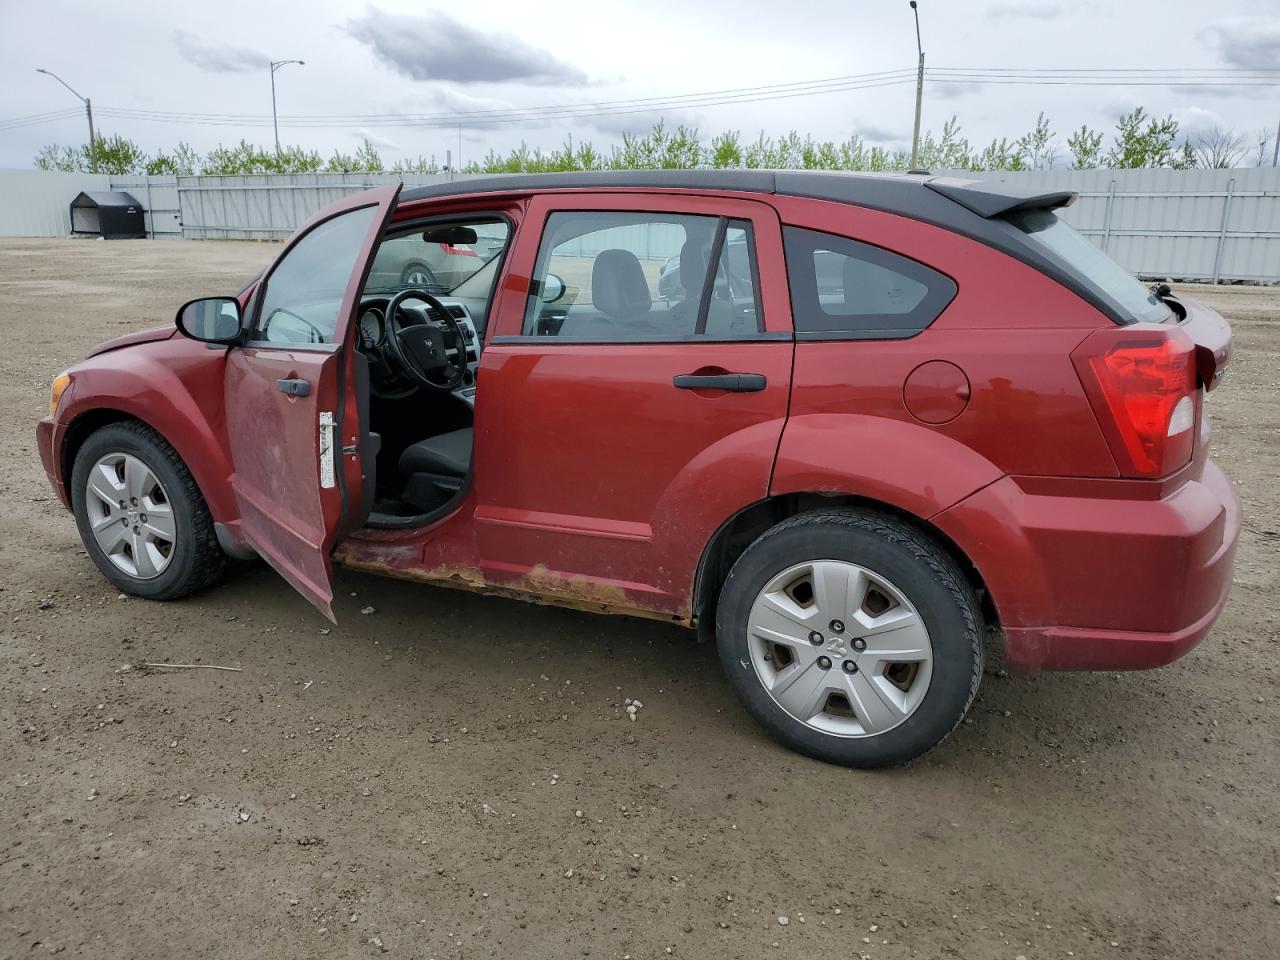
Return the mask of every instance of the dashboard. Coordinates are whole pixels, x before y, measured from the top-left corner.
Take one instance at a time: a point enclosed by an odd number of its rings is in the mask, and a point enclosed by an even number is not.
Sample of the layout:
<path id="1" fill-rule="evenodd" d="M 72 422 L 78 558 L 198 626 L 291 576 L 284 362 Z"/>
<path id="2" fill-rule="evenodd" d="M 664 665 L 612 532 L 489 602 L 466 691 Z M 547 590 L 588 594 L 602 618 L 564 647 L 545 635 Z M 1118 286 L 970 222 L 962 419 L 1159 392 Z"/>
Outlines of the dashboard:
<path id="1" fill-rule="evenodd" d="M 459 386 L 452 391 L 453 395 L 473 407 L 481 346 L 481 337 L 467 304 L 444 296 L 437 298 L 456 321 L 463 335 L 463 343 L 459 345 L 450 327 L 442 321 L 437 309 L 411 300 L 401 306 L 397 318 L 389 322 L 385 312 L 390 298 L 383 296 L 367 296 L 362 299 L 358 327 L 358 347 L 370 362 L 371 389 L 377 395 L 389 398 L 404 397 L 416 391 L 419 387 L 398 370 L 390 352 L 388 337 L 393 334 L 390 325 L 428 323 L 443 327 L 445 331 L 446 352 L 455 359 L 459 348 L 465 351 L 467 369 Z"/>

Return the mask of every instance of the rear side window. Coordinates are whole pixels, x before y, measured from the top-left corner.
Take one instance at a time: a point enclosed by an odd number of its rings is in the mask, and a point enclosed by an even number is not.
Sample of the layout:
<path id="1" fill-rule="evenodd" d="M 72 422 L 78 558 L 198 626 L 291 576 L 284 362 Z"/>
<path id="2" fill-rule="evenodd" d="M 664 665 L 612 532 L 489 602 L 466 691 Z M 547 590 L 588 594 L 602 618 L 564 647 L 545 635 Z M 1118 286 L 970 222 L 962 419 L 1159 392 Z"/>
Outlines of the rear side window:
<path id="1" fill-rule="evenodd" d="M 910 337 L 929 326 L 956 295 L 957 286 L 949 277 L 920 263 L 878 247 L 823 232 L 788 227 L 784 229 L 784 242 L 795 330 L 799 339 L 885 339 Z"/>

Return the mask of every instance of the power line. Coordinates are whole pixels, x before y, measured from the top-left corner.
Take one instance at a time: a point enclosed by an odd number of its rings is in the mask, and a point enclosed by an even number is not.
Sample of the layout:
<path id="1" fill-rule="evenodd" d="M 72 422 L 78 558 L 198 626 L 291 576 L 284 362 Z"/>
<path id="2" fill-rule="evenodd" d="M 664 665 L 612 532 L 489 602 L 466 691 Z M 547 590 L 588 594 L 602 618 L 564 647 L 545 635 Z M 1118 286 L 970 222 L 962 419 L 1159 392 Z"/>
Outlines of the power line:
<path id="1" fill-rule="evenodd" d="M 1124 73 L 1152 73 L 1173 75 L 1183 73 L 1215 73 L 1228 75 L 1242 73 L 1280 74 L 1280 68 L 1247 68 L 1235 67 L 1223 68 L 1201 67 L 1179 67 L 1167 68 L 1145 67 L 1121 68 L 1046 68 L 995 67 L 991 68 L 971 67 L 953 67 L 941 66 L 932 69 L 943 70 L 949 72 L 964 72 L 988 74 L 1013 73 L 1049 73 L 1053 74 L 1062 73 L 1088 74 L 1093 73 L 1119 74 Z"/>
<path id="2" fill-rule="evenodd" d="M 283 124 L 296 128 L 327 128 L 353 126 L 438 127 L 464 125 L 472 126 L 583 119 L 735 104 L 747 104 L 908 84 L 916 71 L 906 69 L 672 95 L 526 107 L 495 107 L 451 112 L 325 115 L 296 115 L 279 118 Z M 939 67 L 926 70 L 926 79 L 937 84 L 1012 85 L 1215 87 L 1266 87 L 1280 84 L 1280 69 L 1214 68 L 1021 68 Z M 268 115 L 163 111 L 124 107 L 103 107 L 98 112 L 116 119 L 160 123 L 229 126 L 266 126 L 272 122 Z M 8 130 L 66 119 L 79 115 L 75 108 L 0 120 L 0 129 Z"/>
<path id="3" fill-rule="evenodd" d="M 13 129 L 55 121 L 72 117 L 82 116 L 82 111 L 78 108 L 66 108 L 66 109 L 6 119 L 0 122 L 0 129 Z"/>
<path id="4" fill-rule="evenodd" d="M 597 115 L 627 111 L 653 111 L 693 105 L 711 105 L 718 102 L 742 102 L 863 88 L 908 77 L 912 71 L 900 70 L 773 85 L 739 88 L 669 96 L 528 107 L 508 107 L 421 114 L 408 113 L 333 115 L 293 115 L 281 118 L 295 125 L 345 123 L 367 123 L 385 120 L 397 123 L 427 123 L 435 120 L 454 125 L 459 121 L 479 120 L 502 121 L 527 116 L 539 119 L 552 116 Z M 142 110 L 118 107 L 109 109 L 118 114 L 140 118 L 255 123 L 267 118 L 262 114 L 215 114 Z"/>
<path id="5" fill-rule="evenodd" d="M 985 85 L 1075 86 L 1080 87 L 1122 85 L 1132 87 L 1269 87 L 1280 85 L 1280 77 L 1269 79 L 1223 81 L 1210 79 L 1142 80 L 1111 78 L 1072 79 L 1068 78 L 1055 79 L 1043 78 L 1030 79 L 986 78 L 975 76 L 954 76 L 940 75 L 927 71 L 925 79 L 937 83 Z"/>
<path id="6" fill-rule="evenodd" d="M 533 108 L 501 114 L 484 115 L 450 114 L 423 116 L 397 114 L 338 117 L 280 118 L 282 124 L 293 127 L 390 126 L 456 126 L 461 123 L 469 126 L 587 118 L 603 116 L 661 112 L 674 109 L 714 106 L 735 103 L 751 103 L 899 85 L 912 82 L 910 77 L 897 79 L 830 86 L 814 89 L 782 91 L 761 95 L 708 98 L 673 102 L 659 102 L 599 109 L 586 105 L 569 108 Z M 262 126 L 269 123 L 269 118 L 250 117 L 236 118 L 213 115 L 202 117 L 190 117 L 159 115 L 116 108 L 101 108 L 100 113 L 118 118 L 173 123 Z"/>

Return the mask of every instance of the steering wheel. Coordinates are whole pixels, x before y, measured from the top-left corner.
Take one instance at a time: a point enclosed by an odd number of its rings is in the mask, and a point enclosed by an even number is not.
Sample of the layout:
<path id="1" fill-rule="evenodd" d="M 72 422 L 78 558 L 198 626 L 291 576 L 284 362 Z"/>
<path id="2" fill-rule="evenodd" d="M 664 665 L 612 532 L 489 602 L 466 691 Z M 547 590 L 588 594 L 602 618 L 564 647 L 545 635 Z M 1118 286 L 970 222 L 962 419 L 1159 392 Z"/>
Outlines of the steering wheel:
<path id="1" fill-rule="evenodd" d="M 438 299 L 428 292 L 417 289 L 407 289 L 396 294 L 387 305 L 385 317 L 387 326 L 386 341 L 395 360 L 404 373 L 421 386 L 440 392 L 451 392 L 461 384 L 467 372 L 466 344 L 461 326 Z M 446 329 L 431 323 L 404 325 L 398 324 L 394 319 L 404 302 L 411 299 L 421 301 L 439 313 L 445 325 L 454 334 L 457 352 L 455 361 L 449 358 L 446 346 Z M 450 371 L 445 379 L 432 379 L 441 370 Z"/>

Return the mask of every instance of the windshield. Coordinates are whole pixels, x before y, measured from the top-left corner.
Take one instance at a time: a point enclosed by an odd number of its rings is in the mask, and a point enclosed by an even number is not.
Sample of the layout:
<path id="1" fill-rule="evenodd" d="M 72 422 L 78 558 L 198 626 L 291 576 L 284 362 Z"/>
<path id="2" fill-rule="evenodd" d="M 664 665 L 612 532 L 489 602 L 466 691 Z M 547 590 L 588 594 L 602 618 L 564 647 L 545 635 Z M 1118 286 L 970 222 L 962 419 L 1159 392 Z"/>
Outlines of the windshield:
<path id="1" fill-rule="evenodd" d="M 412 232 L 389 236 L 379 244 L 365 289 L 366 294 L 380 293 L 387 294 L 410 288 L 423 290 L 435 294 L 449 294 L 500 256 L 507 245 L 509 230 L 506 221 L 487 219 L 416 227 Z"/>
<path id="2" fill-rule="evenodd" d="M 1147 287 L 1054 213 L 1047 210 L 1032 210 L 1010 215 L 1007 219 L 1026 233 L 1031 240 L 1043 246 L 1081 274 L 1136 321 L 1164 322 L 1171 315 L 1168 306 Z"/>

